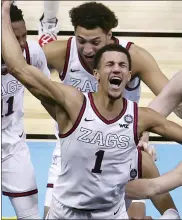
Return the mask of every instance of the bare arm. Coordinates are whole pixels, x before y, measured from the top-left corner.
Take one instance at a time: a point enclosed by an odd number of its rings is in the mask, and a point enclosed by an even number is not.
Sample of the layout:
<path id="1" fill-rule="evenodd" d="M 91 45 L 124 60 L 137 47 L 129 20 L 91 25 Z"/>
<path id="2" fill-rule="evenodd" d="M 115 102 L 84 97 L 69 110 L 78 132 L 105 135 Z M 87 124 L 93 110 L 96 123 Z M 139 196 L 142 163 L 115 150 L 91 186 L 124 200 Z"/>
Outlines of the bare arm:
<path id="1" fill-rule="evenodd" d="M 65 41 L 57 40 L 45 45 L 43 48 L 43 50 L 45 54 L 47 61 L 49 67 L 55 69 L 60 72 L 62 71 L 64 66 L 66 54 L 67 45 L 67 41 Z"/>
<path id="2" fill-rule="evenodd" d="M 73 105 L 74 107 L 79 109 L 82 104 L 83 96 L 78 90 L 70 86 L 62 85 L 64 84 L 55 83 L 51 82 L 40 70 L 35 67 L 31 66 L 26 63 L 24 59 L 19 45 L 12 29 L 11 24 L 9 13 L 10 1 L 5 1 L 2 6 L 2 52 L 4 60 L 10 71 L 13 76 L 19 80 L 22 84 L 26 86 L 29 91 L 35 96 L 42 101 L 47 103 L 56 104 L 63 107 L 69 112 L 70 107 Z M 77 99 L 74 98 L 77 97 Z M 69 105 L 69 110 L 68 108 Z"/>
<path id="3" fill-rule="evenodd" d="M 134 71 L 139 77 L 151 90 L 155 95 L 158 95 L 162 90 L 167 83 L 168 81 L 167 77 L 163 74 L 159 67 L 157 63 L 151 54 L 144 49 L 136 45 L 132 45 L 129 51 L 131 55 L 132 61 L 132 72 Z"/>
<path id="4" fill-rule="evenodd" d="M 153 109 L 166 117 L 179 105 L 182 100 L 182 84 L 181 86 L 182 78 L 182 71 L 176 73 L 164 88 L 160 94 L 150 103 L 150 107 Z"/>
<path id="5" fill-rule="evenodd" d="M 181 144 L 182 142 L 182 127 L 179 125 L 173 122 L 168 120 L 163 116 L 153 110 L 148 108 L 140 107 L 139 109 L 138 132 L 138 136 L 140 136 L 141 135 L 143 131 L 147 131 L 152 132 L 156 134 L 160 135 L 167 139 L 175 141 Z"/>
<path id="6" fill-rule="evenodd" d="M 152 159 L 149 155 L 142 151 L 142 177 L 148 179 L 155 178 L 160 176 L 160 174 L 155 164 Z M 153 204 L 160 213 L 161 215 L 167 210 L 171 208 L 176 209 L 175 205 L 169 193 L 163 193 L 165 194 L 158 195 L 151 198 L 151 200 Z"/>
<path id="7" fill-rule="evenodd" d="M 161 194 L 168 192 L 178 187 L 182 186 L 182 161 L 175 169 L 159 177 L 151 179 L 141 179 L 130 181 L 127 185 L 127 197 L 131 198 L 132 199 L 150 199 L 155 196 Z"/>

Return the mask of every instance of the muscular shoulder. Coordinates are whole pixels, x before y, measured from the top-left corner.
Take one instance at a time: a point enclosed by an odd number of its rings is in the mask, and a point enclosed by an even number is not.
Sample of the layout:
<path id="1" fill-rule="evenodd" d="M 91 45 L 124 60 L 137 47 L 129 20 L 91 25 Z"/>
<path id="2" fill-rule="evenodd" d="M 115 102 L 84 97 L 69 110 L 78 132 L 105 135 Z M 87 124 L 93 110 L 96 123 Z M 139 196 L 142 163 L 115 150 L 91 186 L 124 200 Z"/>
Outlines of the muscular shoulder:
<path id="1" fill-rule="evenodd" d="M 156 62 L 153 57 L 148 51 L 141 47 L 135 44 L 132 44 L 130 47 L 129 52 L 131 56 L 132 64 L 132 75 L 140 75 L 141 73 L 148 72 L 151 68 L 151 71 L 159 71 L 158 67 L 156 63 Z"/>
<path id="2" fill-rule="evenodd" d="M 53 68 L 57 69 L 58 71 L 62 71 L 63 67 L 64 67 L 65 57 L 66 57 L 67 45 L 68 41 L 57 40 L 47 44 L 43 47 L 43 50 L 45 54 L 49 67 L 50 65 Z"/>

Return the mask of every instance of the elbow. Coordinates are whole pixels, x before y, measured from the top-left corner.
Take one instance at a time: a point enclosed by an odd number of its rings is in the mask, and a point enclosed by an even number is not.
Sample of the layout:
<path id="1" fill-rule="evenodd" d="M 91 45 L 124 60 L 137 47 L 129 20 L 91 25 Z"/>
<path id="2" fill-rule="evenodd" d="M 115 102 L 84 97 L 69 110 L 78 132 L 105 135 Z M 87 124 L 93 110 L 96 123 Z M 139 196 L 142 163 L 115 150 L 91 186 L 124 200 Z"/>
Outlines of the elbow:
<path id="1" fill-rule="evenodd" d="M 156 186 L 153 182 L 152 179 L 151 179 L 148 184 L 146 192 L 146 199 L 150 199 L 156 195 L 157 190 Z"/>

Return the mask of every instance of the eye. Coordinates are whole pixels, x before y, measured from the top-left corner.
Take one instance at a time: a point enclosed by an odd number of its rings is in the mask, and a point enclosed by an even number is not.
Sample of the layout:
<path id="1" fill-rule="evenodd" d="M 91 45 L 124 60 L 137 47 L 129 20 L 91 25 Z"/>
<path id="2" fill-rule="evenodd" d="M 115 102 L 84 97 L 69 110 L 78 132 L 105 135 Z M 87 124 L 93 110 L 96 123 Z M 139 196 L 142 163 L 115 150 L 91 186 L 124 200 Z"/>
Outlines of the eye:
<path id="1" fill-rule="evenodd" d="M 81 39 L 78 39 L 78 42 L 81 44 L 85 44 L 86 41 Z"/>
<path id="2" fill-rule="evenodd" d="M 120 67 L 125 68 L 127 68 L 127 64 L 125 63 L 120 63 Z"/>
<path id="3" fill-rule="evenodd" d="M 101 42 L 92 42 L 93 45 L 98 46 L 100 43 Z"/>
<path id="4" fill-rule="evenodd" d="M 106 66 L 112 66 L 113 64 L 113 62 L 110 62 L 106 63 Z"/>

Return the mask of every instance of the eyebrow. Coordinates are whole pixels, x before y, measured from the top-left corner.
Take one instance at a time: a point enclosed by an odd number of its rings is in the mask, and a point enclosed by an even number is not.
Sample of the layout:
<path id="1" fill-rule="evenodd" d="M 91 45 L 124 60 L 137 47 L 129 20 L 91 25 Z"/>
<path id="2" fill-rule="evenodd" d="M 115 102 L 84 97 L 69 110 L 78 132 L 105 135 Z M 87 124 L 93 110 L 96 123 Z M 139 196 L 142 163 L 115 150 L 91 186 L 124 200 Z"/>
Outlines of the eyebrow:
<path id="1" fill-rule="evenodd" d="M 101 38 L 99 37 L 95 37 L 95 38 L 88 40 L 90 41 L 97 40 Z M 83 39 L 81 40 L 86 40 L 86 39 L 80 36 L 78 36 L 76 37 Z"/>
<path id="2" fill-rule="evenodd" d="M 107 64 L 108 63 L 115 63 L 115 61 L 110 61 L 112 60 L 104 62 Z M 118 63 L 120 64 L 124 64 L 128 65 L 125 61 L 121 61 L 121 62 Z"/>

